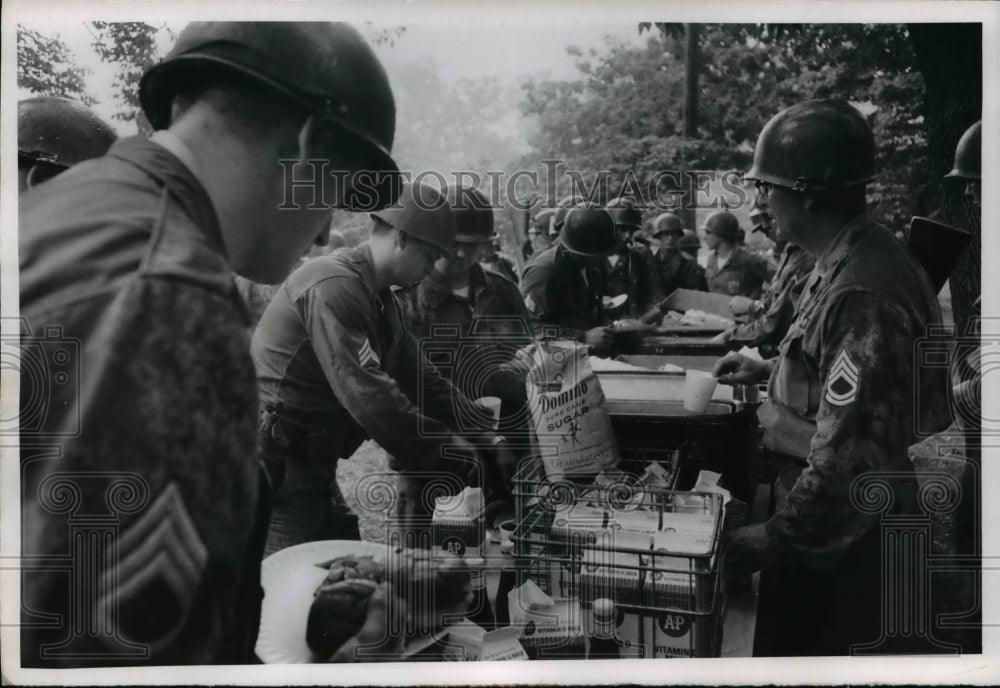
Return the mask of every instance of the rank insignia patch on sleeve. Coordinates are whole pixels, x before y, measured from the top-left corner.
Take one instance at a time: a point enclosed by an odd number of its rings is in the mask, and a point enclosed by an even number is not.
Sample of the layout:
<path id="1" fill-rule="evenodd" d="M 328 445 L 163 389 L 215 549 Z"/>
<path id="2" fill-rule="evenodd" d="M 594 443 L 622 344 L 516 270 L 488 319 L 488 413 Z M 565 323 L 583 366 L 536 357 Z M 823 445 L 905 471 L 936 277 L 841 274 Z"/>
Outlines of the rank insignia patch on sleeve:
<path id="1" fill-rule="evenodd" d="M 358 352 L 359 360 L 362 367 L 367 367 L 371 366 L 378 367 L 382 364 L 377 354 L 371 346 L 369 341 L 366 337 Z"/>
<path id="2" fill-rule="evenodd" d="M 853 402 L 857 394 L 859 383 L 859 370 L 845 349 L 842 349 L 835 360 L 829 374 L 826 390 L 825 398 L 828 403 L 838 407 L 847 405 Z"/>

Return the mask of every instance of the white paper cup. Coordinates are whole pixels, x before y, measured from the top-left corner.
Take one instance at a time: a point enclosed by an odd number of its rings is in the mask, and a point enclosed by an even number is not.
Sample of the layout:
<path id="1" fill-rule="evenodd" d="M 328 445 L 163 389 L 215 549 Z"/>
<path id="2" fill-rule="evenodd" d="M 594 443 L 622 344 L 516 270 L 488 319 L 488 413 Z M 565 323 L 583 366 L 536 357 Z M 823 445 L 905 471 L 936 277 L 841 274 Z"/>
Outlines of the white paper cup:
<path id="1" fill-rule="evenodd" d="M 717 379 L 709 372 L 690 369 L 686 371 L 684 398 L 684 408 L 689 411 L 700 414 L 706 411 L 717 384 Z"/>
<path id="2" fill-rule="evenodd" d="M 512 520 L 506 520 L 497 525 L 497 529 L 500 535 L 500 542 L 503 544 L 511 541 L 511 537 L 515 529 L 515 522 Z"/>
<path id="3" fill-rule="evenodd" d="M 498 428 L 500 417 L 502 401 L 500 398 L 492 396 L 486 396 L 476 400 L 476 403 L 484 407 L 490 411 L 494 418 L 493 427 L 494 431 Z"/>

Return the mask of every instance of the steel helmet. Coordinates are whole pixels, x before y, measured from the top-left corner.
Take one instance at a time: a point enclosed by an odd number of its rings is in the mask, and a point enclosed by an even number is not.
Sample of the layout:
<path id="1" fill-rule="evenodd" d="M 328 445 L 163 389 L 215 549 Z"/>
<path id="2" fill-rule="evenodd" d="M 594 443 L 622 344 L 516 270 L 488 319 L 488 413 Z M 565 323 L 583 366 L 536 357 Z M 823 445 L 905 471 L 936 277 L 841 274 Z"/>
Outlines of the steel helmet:
<path id="1" fill-rule="evenodd" d="M 654 221 L 652 236 L 656 237 L 666 233 L 681 235 L 684 233 L 683 223 L 677 215 L 668 211 L 657 216 Z"/>
<path id="2" fill-rule="evenodd" d="M 728 211 L 723 210 L 711 214 L 707 219 L 704 226 L 704 230 L 724 240 L 735 243 L 739 240 L 740 234 L 740 229 L 738 220 L 734 214 Z"/>
<path id="3" fill-rule="evenodd" d="M 80 102 L 68 98 L 53 96 L 40 96 L 18 101 L 18 154 L 35 162 L 42 162 L 66 168 L 88 159 L 103 156 L 118 137 L 115 130 Z"/>
<path id="4" fill-rule="evenodd" d="M 967 129 L 958 142 L 955 153 L 953 169 L 945 177 L 981 180 L 981 138 L 982 124 L 981 119 Z"/>
<path id="5" fill-rule="evenodd" d="M 574 194 L 562 197 L 557 203 L 557 207 L 551 223 L 549 232 L 551 236 L 558 235 L 563 227 L 567 213 L 571 208 L 578 207 L 583 204 L 583 200 Z"/>
<path id="6" fill-rule="evenodd" d="M 570 208 L 567 212 L 561 237 L 562 243 L 570 252 L 581 255 L 593 257 L 605 257 L 613 253 L 617 243 L 617 235 L 614 221 L 606 210 L 602 208 Z"/>
<path id="7" fill-rule="evenodd" d="M 867 183 L 874 178 L 875 143 L 872 132 L 861 113 L 847 102 L 827 99 L 806 101 L 792 106 L 778 113 L 765 125 L 759 136 L 755 147 L 752 167 L 745 175 L 746 179 L 767 182 L 799 191 L 836 189 Z"/>
<path id="8" fill-rule="evenodd" d="M 446 253 L 451 251 L 454 247 L 456 232 L 455 216 L 444 196 L 430 185 L 422 184 L 405 184 L 397 201 L 390 207 L 371 213 L 372 216 L 405 233 L 437 247 Z"/>
<path id="9" fill-rule="evenodd" d="M 678 239 L 675 245 L 677 249 L 693 249 L 697 250 L 701 248 L 701 241 L 697 234 L 691 230 L 684 230 L 683 236 Z"/>
<path id="10" fill-rule="evenodd" d="M 617 198 L 610 201 L 607 205 L 607 209 L 617 227 L 630 227 L 634 229 L 639 229 L 642 225 L 642 212 L 630 198 Z"/>
<path id="11" fill-rule="evenodd" d="M 139 84 L 139 98 L 145 114 L 155 130 L 169 126 L 171 99 L 193 70 L 214 66 L 235 71 L 273 89 L 303 107 L 310 113 L 331 120 L 350 135 L 365 154 L 366 164 L 363 169 L 394 172 L 398 169 L 390 154 L 395 132 L 395 103 L 387 75 L 368 43 L 353 26 L 341 22 L 194 22 L 187 26 L 166 58 L 146 71 Z"/>
<path id="12" fill-rule="evenodd" d="M 449 189 L 447 200 L 455 219 L 456 231 L 455 241 L 463 243 L 483 243 L 488 242 L 495 238 L 493 210 L 489 201 L 479 190 L 471 187 Z"/>

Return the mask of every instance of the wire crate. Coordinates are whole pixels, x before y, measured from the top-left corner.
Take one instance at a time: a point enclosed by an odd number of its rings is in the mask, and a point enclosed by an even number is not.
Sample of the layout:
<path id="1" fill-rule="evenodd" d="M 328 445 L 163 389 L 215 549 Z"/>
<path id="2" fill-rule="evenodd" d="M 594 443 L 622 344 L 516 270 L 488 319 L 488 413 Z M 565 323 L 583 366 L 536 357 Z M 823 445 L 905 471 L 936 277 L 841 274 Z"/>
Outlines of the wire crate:
<path id="1" fill-rule="evenodd" d="M 589 610 L 594 600 L 604 597 L 614 600 L 619 613 L 619 645 L 628 657 L 717 657 L 721 647 L 721 623 L 725 602 L 722 586 L 720 544 L 723 522 L 722 500 L 719 494 L 674 491 L 665 487 L 646 487 L 634 476 L 626 473 L 614 481 L 603 485 L 571 480 L 548 482 L 539 463 L 524 464 L 513 481 L 519 522 L 513 534 L 519 586 L 531 580 L 552 598 L 578 598 L 584 610 Z"/>

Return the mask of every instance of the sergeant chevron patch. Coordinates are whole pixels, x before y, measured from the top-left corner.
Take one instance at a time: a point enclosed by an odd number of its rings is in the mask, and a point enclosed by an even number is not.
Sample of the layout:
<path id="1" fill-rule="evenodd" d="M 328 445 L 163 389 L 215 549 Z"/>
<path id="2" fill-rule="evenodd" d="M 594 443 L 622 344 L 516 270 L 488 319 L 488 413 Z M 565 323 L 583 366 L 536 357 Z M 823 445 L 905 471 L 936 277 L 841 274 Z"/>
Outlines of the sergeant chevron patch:
<path id="1" fill-rule="evenodd" d="M 832 405 L 840 407 L 847 405 L 854 401 L 858 390 L 859 382 L 859 370 L 845 349 L 841 349 L 830 370 L 825 397 L 826 401 Z"/>
<path id="2" fill-rule="evenodd" d="M 171 482 L 141 517 L 107 545 L 97 604 L 98 615 L 116 621 L 116 635 L 128 640 L 146 643 L 153 654 L 170 643 L 183 626 L 195 602 L 208 561 L 209 553 L 196 528 L 177 485 Z"/>
<path id="3" fill-rule="evenodd" d="M 374 365 L 375 367 L 379 367 L 381 362 L 377 354 L 371 346 L 369 341 L 366 337 L 358 352 L 359 360 L 362 367 L 367 367 L 370 365 Z"/>

